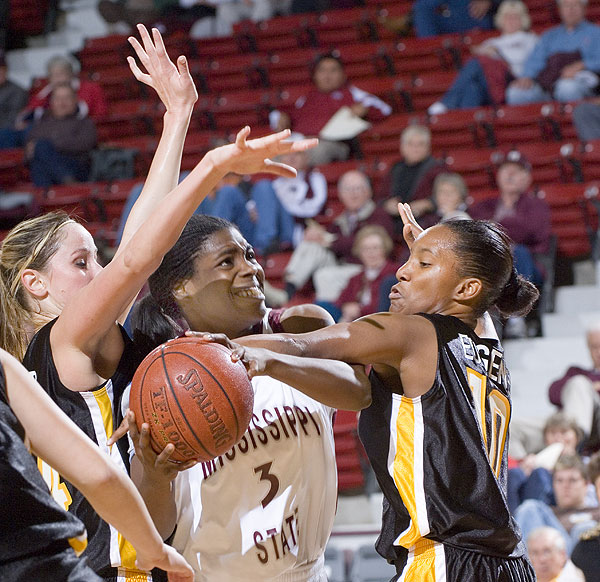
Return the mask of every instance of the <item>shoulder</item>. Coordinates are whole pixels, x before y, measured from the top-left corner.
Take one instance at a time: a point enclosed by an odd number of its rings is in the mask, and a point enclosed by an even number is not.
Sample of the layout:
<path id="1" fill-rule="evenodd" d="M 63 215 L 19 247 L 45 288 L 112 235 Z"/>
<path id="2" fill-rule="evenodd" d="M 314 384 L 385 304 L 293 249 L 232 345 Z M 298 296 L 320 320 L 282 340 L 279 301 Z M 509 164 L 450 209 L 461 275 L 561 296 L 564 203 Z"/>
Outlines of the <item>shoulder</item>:
<path id="1" fill-rule="evenodd" d="M 600 523 L 593 528 L 583 533 L 580 537 L 580 541 L 591 541 L 600 539 Z"/>
<path id="2" fill-rule="evenodd" d="M 311 304 L 302 304 L 286 308 L 281 316 L 281 325 L 286 333 L 303 333 L 323 328 L 333 324 L 334 322 L 330 314 L 323 308 L 317 305 Z"/>

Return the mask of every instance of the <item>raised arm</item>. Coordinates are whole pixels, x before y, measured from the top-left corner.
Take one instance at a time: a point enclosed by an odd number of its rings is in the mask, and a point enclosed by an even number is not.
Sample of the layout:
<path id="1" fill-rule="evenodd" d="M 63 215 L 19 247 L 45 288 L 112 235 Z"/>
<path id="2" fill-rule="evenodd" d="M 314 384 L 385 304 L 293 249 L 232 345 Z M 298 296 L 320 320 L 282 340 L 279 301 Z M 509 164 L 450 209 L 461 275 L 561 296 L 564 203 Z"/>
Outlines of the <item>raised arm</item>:
<path id="1" fill-rule="evenodd" d="M 98 378 L 109 378 L 114 372 L 122 354 L 123 344 L 115 322 L 152 272 L 158 267 L 164 255 L 176 241 L 189 218 L 203 199 L 227 173 L 249 174 L 263 172 L 286 176 L 296 175 L 292 167 L 269 160 L 274 156 L 293 151 L 302 151 L 316 144 L 316 139 L 291 143 L 285 141 L 289 131 L 254 140 L 246 141 L 251 129 L 247 127 L 240 131 L 234 143 L 209 151 L 185 180 L 163 199 L 106 268 L 84 287 L 66 304 L 51 333 L 51 344 L 55 363 L 63 383 L 75 390 L 85 390 L 98 385 Z"/>
<path id="2" fill-rule="evenodd" d="M 33 452 L 57 470 L 83 493 L 101 517 L 113 525 L 132 543 L 136 550 L 138 567 L 148 570 L 155 566 L 180 575 L 169 580 L 193 580 L 192 571 L 183 558 L 176 553 L 174 549 L 164 545 L 150 518 L 142 499 L 128 477 L 115 466 L 54 403 L 26 370 L 11 356 L 0 349 L 0 360 L 5 370 L 7 394 L 10 406 L 26 431 Z"/>
<path id="3" fill-rule="evenodd" d="M 193 108 L 198 96 L 185 56 L 178 56 L 177 66 L 171 61 L 166 51 L 161 34 L 157 29 L 152 29 L 152 39 L 144 25 L 139 24 L 138 29 L 142 43 L 132 36 L 128 39 L 147 73 L 141 71 L 133 57 L 128 57 L 128 63 L 136 79 L 154 89 L 166 109 L 161 137 L 141 193 L 129 214 L 124 230 L 120 248 L 123 248 L 137 229 L 147 218 L 158 203 L 177 185 L 180 169 L 183 147 Z"/>

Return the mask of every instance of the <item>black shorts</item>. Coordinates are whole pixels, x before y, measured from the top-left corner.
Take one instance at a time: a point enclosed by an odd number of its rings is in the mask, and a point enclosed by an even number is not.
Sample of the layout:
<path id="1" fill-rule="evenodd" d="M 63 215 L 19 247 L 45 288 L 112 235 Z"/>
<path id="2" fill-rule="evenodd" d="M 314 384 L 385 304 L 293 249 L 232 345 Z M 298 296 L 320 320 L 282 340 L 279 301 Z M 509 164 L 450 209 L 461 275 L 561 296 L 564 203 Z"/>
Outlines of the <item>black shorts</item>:
<path id="1" fill-rule="evenodd" d="M 420 582 L 426 579 L 442 579 L 440 570 L 445 570 L 445 582 L 462 582 L 469 580 L 480 582 L 535 582 L 536 578 L 534 571 L 527 557 L 511 558 L 502 558 L 483 554 L 446 545 L 430 542 L 430 546 L 416 556 L 410 556 L 407 562 L 400 564 L 396 564 L 397 574 L 390 582 L 402 581 L 407 582 Z"/>
<path id="2" fill-rule="evenodd" d="M 0 563 L 0 580 L 15 582 L 56 582 L 103 582 L 87 564 L 87 559 L 78 557 L 70 546 L 65 547 L 62 543 L 61 546 L 48 552 L 34 556 L 25 557 L 10 562 Z"/>

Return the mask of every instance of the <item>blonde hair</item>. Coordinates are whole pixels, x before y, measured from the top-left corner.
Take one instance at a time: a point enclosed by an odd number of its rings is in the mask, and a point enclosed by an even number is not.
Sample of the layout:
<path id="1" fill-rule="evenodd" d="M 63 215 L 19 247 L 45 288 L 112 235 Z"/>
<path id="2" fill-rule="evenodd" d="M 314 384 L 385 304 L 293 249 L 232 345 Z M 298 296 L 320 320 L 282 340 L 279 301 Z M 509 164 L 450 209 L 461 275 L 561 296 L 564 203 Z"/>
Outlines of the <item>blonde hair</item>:
<path id="1" fill-rule="evenodd" d="M 379 225 L 366 225 L 359 230 L 355 236 L 352 247 L 352 254 L 357 258 L 360 251 L 360 247 L 365 238 L 372 235 L 376 235 L 380 237 L 384 248 L 385 256 L 389 257 L 394 247 L 393 241 L 385 228 Z"/>
<path id="2" fill-rule="evenodd" d="M 442 183 L 452 184 L 460 194 L 463 201 L 465 200 L 468 194 L 468 188 L 463 178 L 458 173 L 446 172 L 442 172 L 436 176 L 433 183 L 432 190 L 433 196 L 437 195 L 437 190 Z"/>
<path id="3" fill-rule="evenodd" d="M 519 13 L 521 20 L 521 24 L 522 30 L 530 30 L 531 22 L 527 6 L 520 0 L 505 0 L 500 5 L 494 17 L 494 24 L 497 29 L 501 29 L 501 21 L 507 12 L 514 12 Z"/>
<path id="4" fill-rule="evenodd" d="M 0 347 L 19 359 L 23 359 L 28 343 L 28 332 L 36 327 L 36 315 L 33 311 L 21 282 L 21 275 L 25 269 L 43 270 L 56 252 L 62 239 L 62 226 L 75 221 L 63 212 L 52 212 L 20 223 L 8 233 L 0 248 L 0 304 L 2 308 L 2 319 L 0 323 Z"/>

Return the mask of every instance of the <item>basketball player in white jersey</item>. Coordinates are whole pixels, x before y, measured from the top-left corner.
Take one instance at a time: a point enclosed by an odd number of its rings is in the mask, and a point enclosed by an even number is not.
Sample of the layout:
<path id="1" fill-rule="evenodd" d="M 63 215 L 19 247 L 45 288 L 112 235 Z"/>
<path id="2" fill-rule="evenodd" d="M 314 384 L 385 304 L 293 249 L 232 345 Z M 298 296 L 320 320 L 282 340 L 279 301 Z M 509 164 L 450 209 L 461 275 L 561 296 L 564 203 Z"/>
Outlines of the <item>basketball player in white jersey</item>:
<path id="1" fill-rule="evenodd" d="M 129 415 L 136 456 L 132 462 L 132 477 L 137 483 L 159 530 L 166 538 L 173 534 L 172 541 L 194 568 L 197 581 L 246 582 L 255 580 L 285 582 L 321 582 L 326 580 L 323 555 L 331 531 L 336 505 L 337 479 L 332 428 L 334 408 L 360 409 L 369 404 L 370 392 L 364 370 L 342 363 L 273 355 L 277 362 L 271 369 L 271 375 L 253 378 L 255 399 L 252 420 L 244 438 L 226 454 L 178 473 L 178 468 L 167 460 L 174 446 L 170 443 L 158 457 L 150 448 L 146 424 L 140 437 Z M 330 315 L 316 305 L 303 305 L 280 310 L 267 310 L 264 303 L 264 273 L 248 244 L 233 224 L 211 216 L 193 216 L 178 241 L 149 280 L 151 294 L 142 300 L 133 313 L 134 340 L 148 350 L 188 329 L 237 337 L 252 333 L 297 332 L 317 329 L 332 322 Z"/>

